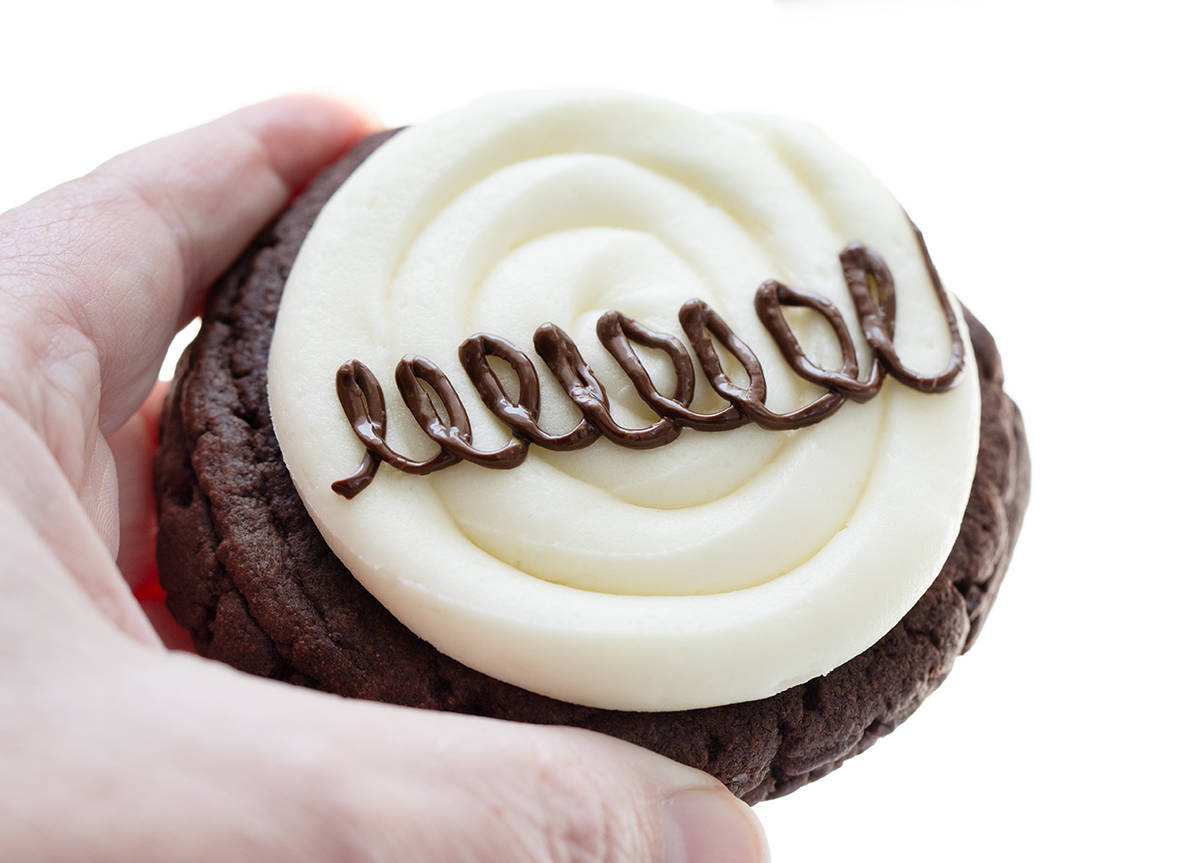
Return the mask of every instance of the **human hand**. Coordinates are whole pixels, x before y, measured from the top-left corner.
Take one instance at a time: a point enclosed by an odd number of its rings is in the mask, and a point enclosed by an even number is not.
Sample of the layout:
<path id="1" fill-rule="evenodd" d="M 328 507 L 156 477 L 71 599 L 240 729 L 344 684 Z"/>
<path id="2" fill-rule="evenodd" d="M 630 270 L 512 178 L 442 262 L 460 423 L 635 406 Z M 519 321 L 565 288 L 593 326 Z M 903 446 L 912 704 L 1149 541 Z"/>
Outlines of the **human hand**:
<path id="1" fill-rule="evenodd" d="M 367 121 L 343 105 L 313 97 L 287 97 L 240 111 L 213 123 L 139 148 L 0 217 L 0 534 L 3 538 L 0 619 L 0 730 L 8 751 L 0 768 L 0 859 L 138 860 L 660 861 L 757 861 L 767 853 L 755 817 L 714 779 L 621 741 L 578 729 L 538 727 L 347 700 L 246 675 L 182 652 L 168 651 L 133 594 L 150 572 L 154 502 L 148 478 L 157 400 L 150 396 L 169 339 L 200 308 L 206 288 L 299 188 L 363 134 Z"/>

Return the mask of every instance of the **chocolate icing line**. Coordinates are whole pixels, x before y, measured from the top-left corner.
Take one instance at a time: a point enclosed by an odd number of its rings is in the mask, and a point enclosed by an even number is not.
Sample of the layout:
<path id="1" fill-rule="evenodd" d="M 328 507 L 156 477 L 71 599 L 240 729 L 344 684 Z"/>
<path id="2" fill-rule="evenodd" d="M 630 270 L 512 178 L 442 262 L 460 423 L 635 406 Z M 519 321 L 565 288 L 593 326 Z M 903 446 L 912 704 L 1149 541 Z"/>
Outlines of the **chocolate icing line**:
<path id="1" fill-rule="evenodd" d="M 512 440 L 495 451 L 474 447 L 469 416 L 451 381 L 438 366 L 424 357 L 406 356 L 396 366 L 395 379 L 405 405 L 427 436 L 440 445 L 440 453 L 422 462 L 400 455 L 386 441 L 386 407 L 379 381 L 363 363 L 352 359 L 337 369 L 336 389 L 347 420 L 366 451 L 354 474 L 331 485 L 334 492 L 351 499 L 372 481 L 382 461 L 406 473 L 429 474 L 465 460 L 493 469 L 512 469 L 524 462 L 530 443 L 560 451 L 584 448 L 602 437 L 627 448 L 648 449 L 670 444 L 686 427 L 702 431 L 724 431 L 753 422 L 767 429 L 788 430 L 812 425 L 834 414 L 849 399 L 864 403 L 878 394 L 888 373 L 900 383 L 923 393 L 942 393 L 951 387 L 964 368 L 965 346 L 954 311 L 920 232 L 912 226 L 950 335 L 951 349 L 947 366 L 936 375 L 921 375 L 902 363 L 895 348 L 896 300 L 893 274 L 881 256 L 860 243 L 847 246 L 839 255 L 844 278 L 872 355 L 868 374 L 861 378 L 851 333 L 838 307 L 822 295 L 768 280 L 759 286 L 754 297 L 755 311 L 790 368 L 801 377 L 828 390 L 809 403 L 783 414 L 766 408 L 767 384 L 761 363 L 753 351 L 706 302 L 692 298 L 679 309 L 679 321 L 709 384 L 730 405 L 712 414 L 691 410 L 695 390 L 695 368 L 681 340 L 654 330 L 617 311 L 609 311 L 596 322 L 597 337 L 631 381 L 640 398 L 661 418 L 644 428 L 628 428 L 616 422 L 604 387 L 567 333 L 551 322 L 540 325 L 532 338 L 536 352 L 582 415 L 573 430 L 551 435 L 539 426 L 540 390 L 538 371 L 528 355 L 500 336 L 482 333 L 467 338 L 459 348 L 459 361 L 487 408 L 512 430 Z M 842 354 L 842 366 L 834 371 L 817 366 L 805 354 L 783 314 L 783 306 L 809 307 L 833 329 Z M 631 344 L 668 353 L 677 379 L 669 397 L 656 387 Z M 489 355 L 509 364 L 518 378 L 518 398 L 511 399 L 487 361 Z M 746 386 L 735 383 L 720 362 L 714 339 L 740 363 L 749 379 Z M 446 420 L 439 414 L 429 391 L 443 404 Z"/>

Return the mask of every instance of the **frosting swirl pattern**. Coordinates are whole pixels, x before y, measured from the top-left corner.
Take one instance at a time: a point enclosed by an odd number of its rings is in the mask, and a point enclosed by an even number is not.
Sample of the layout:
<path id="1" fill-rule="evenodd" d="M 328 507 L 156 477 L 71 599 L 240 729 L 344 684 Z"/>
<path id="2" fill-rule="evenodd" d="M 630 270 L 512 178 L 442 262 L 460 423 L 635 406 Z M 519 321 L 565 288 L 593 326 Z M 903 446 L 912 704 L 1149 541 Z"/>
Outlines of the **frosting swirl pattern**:
<path id="1" fill-rule="evenodd" d="M 334 373 L 349 356 L 389 370 L 402 355 L 454 356 L 463 337 L 475 332 L 532 333 L 545 321 L 559 322 L 604 383 L 615 423 L 641 429 L 659 420 L 597 335 L 596 324 L 613 308 L 659 332 L 678 331 L 674 310 L 698 296 L 752 346 L 770 386 L 764 406 L 782 414 L 828 391 L 792 373 L 751 303 L 755 286 L 770 278 L 828 297 L 846 319 L 859 369 L 872 368 L 871 319 L 857 313 L 838 255 L 847 245 L 863 242 L 887 261 L 895 280 L 894 362 L 916 377 L 940 375 L 953 351 L 946 320 L 918 241 L 900 207 L 864 169 L 808 126 L 776 119 L 719 117 L 625 94 L 566 92 L 492 96 L 399 134 L 376 151 L 325 206 L 293 266 L 280 309 L 270 360 L 269 393 L 276 433 L 297 489 L 326 540 L 359 580 L 404 623 L 443 652 L 500 679 L 571 702 L 622 709 L 683 709 L 765 697 L 834 668 L 871 645 L 906 612 L 935 577 L 954 541 L 969 493 L 978 441 L 979 393 L 971 352 L 957 386 L 929 396 L 885 378 L 877 399 L 847 405 L 812 428 L 773 432 L 751 425 L 714 435 L 684 430 L 670 446 L 637 453 L 604 439 L 574 453 L 532 448 L 519 471 L 488 471 L 469 465 L 422 478 L 384 470 L 351 502 L 330 490 L 364 452 L 334 396 Z M 844 369 L 844 345 L 821 313 L 784 306 L 776 310 L 817 367 Z M 459 367 L 444 368 L 472 420 L 474 447 L 500 449 L 511 439 Z M 390 391 L 388 441 L 417 459 L 438 457 L 438 451 Z M 539 424 L 551 434 L 571 433 L 581 413 L 560 387 L 541 387 Z M 658 392 L 671 393 L 677 382 L 670 355 L 641 349 L 636 353 Z M 703 380 L 697 380 L 691 410 L 717 414 L 730 405 Z M 485 359 L 507 393 L 520 389 L 509 365 Z M 748 384 L 737 362 L 714 346 L 735 387 Z"/>

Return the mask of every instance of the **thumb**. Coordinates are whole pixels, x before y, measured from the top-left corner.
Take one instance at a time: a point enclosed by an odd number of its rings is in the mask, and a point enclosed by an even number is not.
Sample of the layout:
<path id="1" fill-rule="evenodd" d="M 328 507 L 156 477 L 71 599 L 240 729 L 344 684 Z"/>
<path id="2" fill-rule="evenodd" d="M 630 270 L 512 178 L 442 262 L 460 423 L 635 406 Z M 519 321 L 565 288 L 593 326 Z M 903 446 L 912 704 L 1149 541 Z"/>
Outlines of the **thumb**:
<path id="1" fill-rule="evenodd" d="M 570 861 L 672 863 L 756 863 L 766 860 L 766 846 L 759 823 L 748 807 L 711 777 L 623 741 L 581 729 L 523 725 L 479 718 L 408 711 L 407 720 L 415 733 L 432 735 L 454 747 L 456 758 L 442 775 L 456 798 L 428 828 L 450 842 L 431 859 L 512 860 L 563 863 Z M 445 828 L 459 822 L 466 811 L 475 836 L 470 851 L 461 846 L 462 834 Z"/>
<path id="2" fill-rule="evenodd" d="M 59 741 L 50 750 L 71 769 L 72 781 L 37 786 L 77 789 L 91 787 L 79 777 L 127 776 L 101 798 L 88 797 L 85 812 L 110 807 L 123 813 L 106 819 L 103 837 L 59 829 L 54 834 L 64 847 L 88 848 L 90 860 L 129 859 L 123 852 L 134 846 L 161 860 L 404 861 L 414 863 L 759 863 L 768 857 L 761 829 L 751 811 L 713 778 L 616 739 L 578 729 L 530 725 L 350 700 L 245 675 L 193 656 L 138 651 L 124 662 L 107 662 L 85 710 L 53 711 L 33 722 L 33 730 Z M 55 724 L 81 722 L 90 734 L 54 732 Z M 62 794 L 53 806 L 33 807 L 36 811 L 61 812 Z"/>
<path id="3" fill-rule="evenodd" d="M 337 743 L 322 771 L 336 780 L 317 783 L 319 801 L 305 800 L 304 810 L 356 814 L 351 822 L 381 859 L 522 863 L 759 863 L 768 857 L 762 831 L 752 811 L 712 777 L 615 738 L 575 728 L 526 725 L 483 718 L 344 700 L 276 685 L 277 695 L 296 695 L 311 703 L 303 733 Z M 345 828 L 345 818 L 319 826 L 322 834 Z"/>

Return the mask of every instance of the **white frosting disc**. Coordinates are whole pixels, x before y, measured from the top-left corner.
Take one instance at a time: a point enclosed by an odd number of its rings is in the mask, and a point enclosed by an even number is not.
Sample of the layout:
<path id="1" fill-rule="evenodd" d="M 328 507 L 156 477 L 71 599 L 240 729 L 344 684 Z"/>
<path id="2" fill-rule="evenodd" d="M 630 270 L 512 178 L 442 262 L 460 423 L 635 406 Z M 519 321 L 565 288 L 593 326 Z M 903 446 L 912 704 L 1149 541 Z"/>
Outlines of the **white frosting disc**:
<path id="1" fill-rule="evenodd" d="M 767 277 L 822 294 L 838 305 L 855 335 L 860 367 L 869 359 L 837 257 L 850 242 L 863 242 L 884 257 L 897 282 L 897 351 L 909 367 L 932 375 L 948 362 L 949 334 L 907 216 L 876 179 L 809 125 L 775 118 L 714 116 L 648 98 L 603 92 L 538 92 L 490 96 L 396 135 L 373 153 L 324 207 L 292 267 L 279 312 L 269 363 L 270 408 L 283 455 L 303 501 L 330 546 L 360 582 L 409 628 L 447 655 L 501 680 L 566 701 L 613 709 L 675 710 L 763 698 L 828 671 L 868 648 L 909 610 L 938 574 L 957 536 L 972 481 L 978 445 L 980 398 L 973 356 L 950 392 L 926 396 L 887 379 L 879 395 L 803 430 L 781 432 L 749 427 L 714 434 L 688 430 L 668 446 L 637 452 L 602 440 L 581 451 L 555 453 L 535 446 L 515 470 L 491 470 L 465 462 L 428 476 L 407 475 L 382 464 L 372 484 L 350 501 L 331 491 L 330 484 L 353 473 L 364 452 L 337 402 L 334 373 L 348 358 L 363 361 L 385 386 L 389 444 L 416 459 L 438 451 L 410 417 L 391 378 L 397 362 L 408 353 L 430 358 L 450 376 L 470 415 L 475 446 L 502 447 L 511 434 L 485 407 L 458 362 L 458 344 L 477 331 L 503 336 L 533 357 L 541 379 L 542 426 L 554 433 L 572 428 L 580 416 L 532 349 L 532 333 L 547 320 L 567 330 L 608 391 L 618 422 L 637 427 L 656 420 L 595 336 L 596 319 L 611 308 L 682 338 L 676 312 L 692 296 L 706 300 L 753 349 L 765 367 L 769 408 L 790 411 L 822 392 L 790 371 L 753 310 L 753 291 Z M 841 366 L 833 334 L 812 312 L 790 309 L 786 315 L 807 354 L 828 369 Z M 657 351 L 638 350 L 661 391 L 673 389 L 671 367 Z M 728 404 L 709 389 L 697 364 L 697 410 L 719 410 Z"/>

